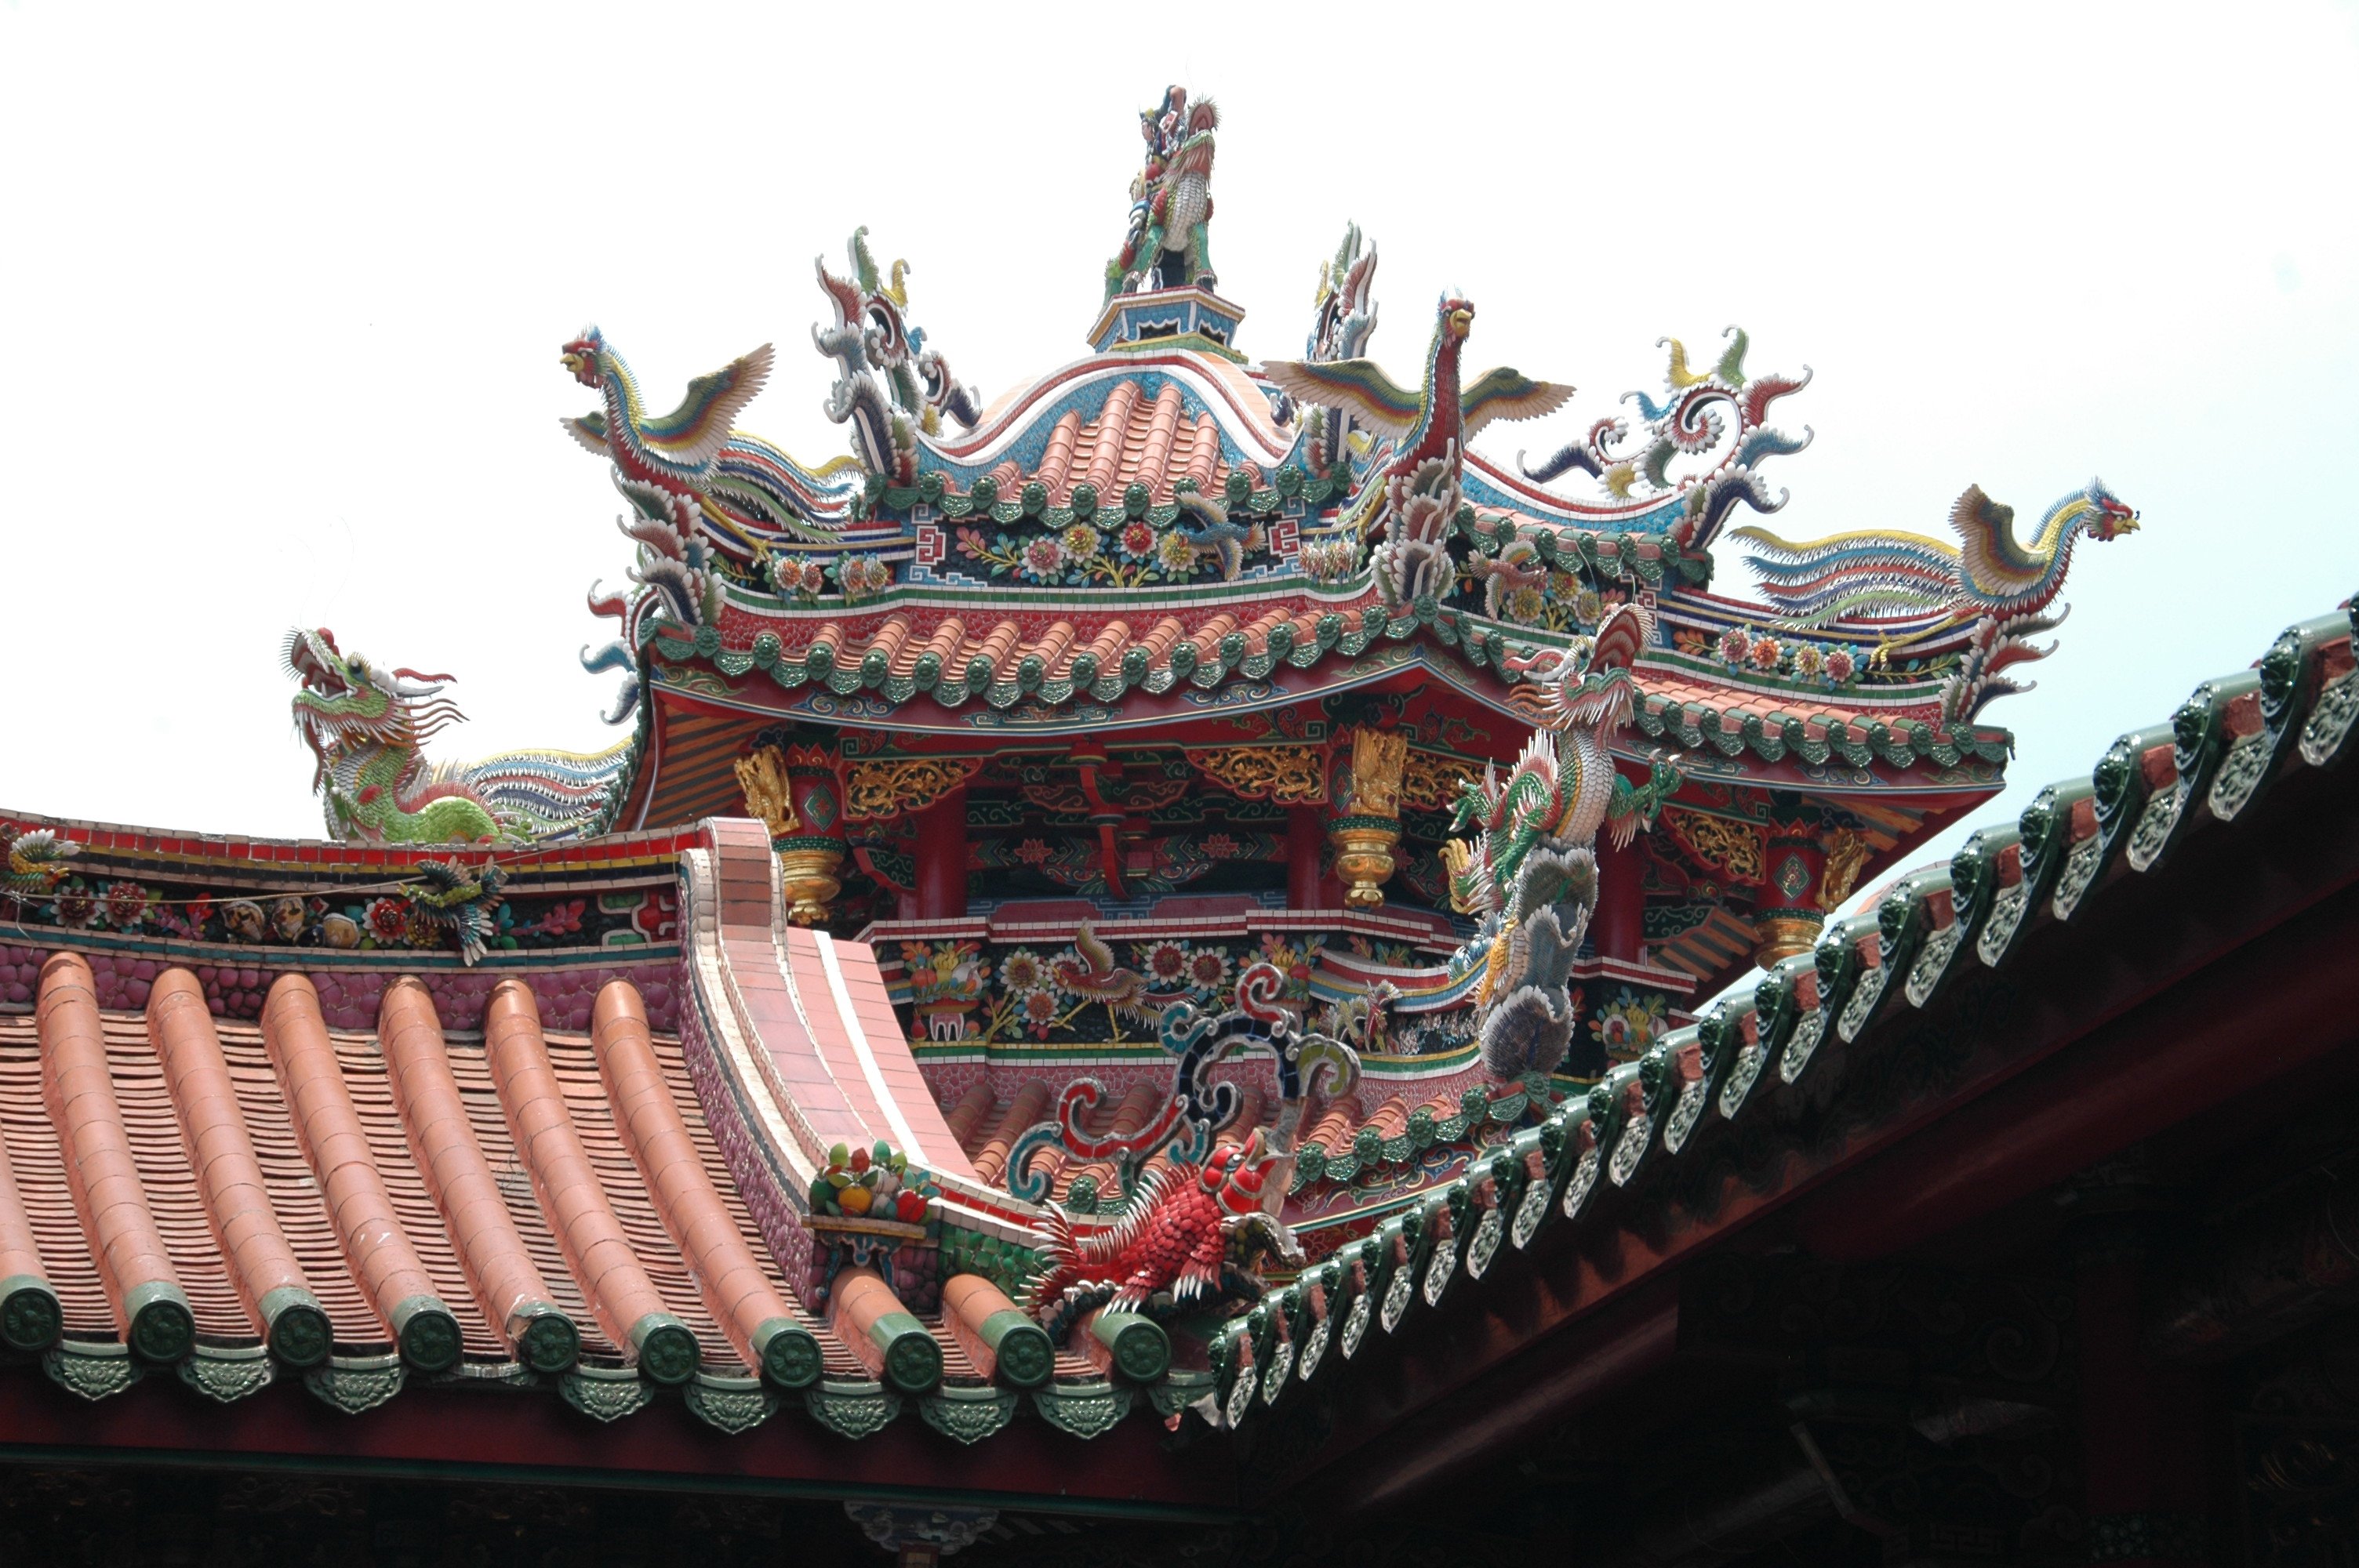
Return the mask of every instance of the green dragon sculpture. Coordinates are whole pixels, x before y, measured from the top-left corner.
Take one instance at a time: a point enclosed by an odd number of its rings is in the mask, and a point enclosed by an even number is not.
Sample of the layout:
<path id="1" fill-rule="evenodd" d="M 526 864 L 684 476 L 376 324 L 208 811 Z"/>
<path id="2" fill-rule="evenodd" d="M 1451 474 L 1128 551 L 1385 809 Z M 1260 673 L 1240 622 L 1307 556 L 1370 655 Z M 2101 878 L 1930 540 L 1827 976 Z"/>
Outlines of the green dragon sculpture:
<path id="1" fill-rule="evenodd" d="M 301 684 L 291 703 L 298 729 L 316 758 L 314 789 L 321 795 L 329 833 L 347 840 L 393 844 L 518 843 L 569 839 L 595 831 L 628 766 L 631 742 L 590 755 L 550 750 L 509 752 L 471 762 L 429 764 L 422 753 L 426 741 L 464 717 L 441 690 L 452 677 L 377 666 L 360 654 L 342 654 L 331 631 L 290 631 L 284 648 L 287 671 Z"/>
<path id="2" fill-rule="evenodd" d="M 1605 620 L 1586 659 L 1556 648 L 1510 665 L 1535 682 L 1538 728 L 1503 782 L 1493 768 L 1462 785 L 1452 831 L 1482 830 L 1473 845 L 1455 839 L 1443 847 L 1454 909 L 1484 921 L 1451 962 L 1453 974 L 1481 965 L 1478 1035 L 1484 1065 L 1501 1081 L 1556 1067 L 1569 1049 L 1575 1017 L 1567 982 L 1598 898 L 1595 839 L 1603 827 L 1617 848 L 1627 845 L 1680 787 L 1683 777 L 1672 764 L 1656 758 L 1647 783 L 1635 785 L 1620 775 L 1608 746 L 1631 718 L 1638 692 L 1631 668 L 1651 636 L 1651 616 L 1638 606 L 1624 606 Z"/>

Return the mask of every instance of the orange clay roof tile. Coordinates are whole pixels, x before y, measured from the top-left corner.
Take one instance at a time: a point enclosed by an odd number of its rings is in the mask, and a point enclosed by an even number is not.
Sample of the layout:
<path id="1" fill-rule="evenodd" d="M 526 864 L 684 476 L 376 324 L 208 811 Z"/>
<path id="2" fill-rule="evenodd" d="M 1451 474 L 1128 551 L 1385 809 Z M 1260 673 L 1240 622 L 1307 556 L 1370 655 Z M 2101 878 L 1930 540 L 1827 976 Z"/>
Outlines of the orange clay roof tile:
<path id="1" fill-rule="evenodd" d="M 80 959 L 54 958 L 45 1016 L 0 1015 L 0 1257 L 23 1271 L 28 1259 L 59 1299 L 69 1336 L 103 1341 L 120 1336 L 129 1284 L 168 1275 L 209 1344 L 253 1344 L 262 1336 L 254 1295 L 266 1264 L 292 1272 L 316 1297 L 343 1354 L 382 1354 L 393 1340 L 389 1306 L 420 1293 L 440 1300 L 459 1325 L 462 1354 L 481 1363 L 509 1358 L 502 1297 L 533 1288 L 574 1321 L 590 1359 L 625 1360 L 629 1314 L 650 1298 L 683 1322 L 712 1369 L 727 1372 L 750 1351 L 746 1334 L 781 1308 L 816 1334 L 830 1375 L 861 1376 L 862 1364 L 794 1295 L 746 1209 L 695 1098 L 679 1043 L 634 1027 L 624 998 L 602 996 L 601 1028 L 612 1032 L 604 1063 L 588 1037 L 540 1032 L 528 1075 L 539 1087 L 512 1108 L 531 1141 L 518 1144 L 485 1045 L 441 1039 L 421 986 L 392 988 L 439 1062 L 440 1092 L 422 1095 L 394 1083 L 392 1054 L 371 1034 L 324 1028 L 309 986 L 295 977 L 275 988 L 265 1024 L 179 1015 L 168 975 L 157 1019 L 81 1009 L 74 989 Z M 440 1152 L 484 1180 L 439 1187 L 427 1167 Z M 71 1119 L 46 1103 L 44 1070 L 70 1076 Z M 540 1164 L 567 1199 L 544 1211 L 530 1174 Z M 473 1269 L 458 1230 L 495 1242 Z M 973 1376 L 940 1328 L 949 1372 Z M 438 1193 L 468 1205 L 473 1227 L 438 1203 Z M 105 1202 L 86 1215 L 77 1199 L 95 1184 Z"/>

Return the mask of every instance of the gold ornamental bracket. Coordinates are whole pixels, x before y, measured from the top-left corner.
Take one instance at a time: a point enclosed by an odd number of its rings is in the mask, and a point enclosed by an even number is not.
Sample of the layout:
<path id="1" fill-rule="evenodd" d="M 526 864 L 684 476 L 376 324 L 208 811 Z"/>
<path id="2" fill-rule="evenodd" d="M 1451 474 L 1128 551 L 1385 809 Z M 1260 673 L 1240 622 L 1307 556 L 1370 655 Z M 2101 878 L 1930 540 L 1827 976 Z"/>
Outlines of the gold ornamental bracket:
<path id="1" fill-rule="evenodd" d="M 1187 762 L 1238 797 L 1289 806 L 1324 804 L 1327 799 L 1323 748 L 1310 745 L 1273 745 L 1185 750 Z"/>
<path id="2" fill-rule="evenodd" d="M 856 821 L 885 820 L 923 810 L 951 792 L 964 785 L 982 769 L 984 759 L 978 757 L 928 757 L 920 758 L 867 760 L 852 762 L 846 771 L 845 806 L 848 818 Z"/>
<path id="3" fill-rule="evenodd" d="M 1397 817 L 1408 754 L 1407 738 L 1397 732 L 1362 728 L 1353 731 L 1350 763 L 1351 795 L 1349 808 L 1353 815 Z"/>
<path id="4" fill-rule="evenodd" d="M 790 919 L 798 925 L 821 925 L 829 917 L 829 904 L 842 891 L 839 874 L 846 852 L 842 783 L 834 752 L 823 747 L 765 744 L 734 764 L 747 815 L 761 820 L 768 830 Z"/>
<path id="5" fill-rule="evenodd" d="M 1397 732 L 1362 728 L 1352 731 L 1348 752 L 1338 750 L 1331 762 L 1327 834 L 1333 849 L 1335 873 L 1345 884 L 1345 903 L 1348 908 L 1372 910 L 1384 904 L 1383 885 L 1396 871 L 1403 775 L 1408 755 L 1407 738 Z"/>
<path id="6" fill-rule="evenodd" d="M 763 822 L 774 838 L 799 832 L 800 825 L 793 808 L 784 756 L 777 745 L 765 745 L 734 764 L 747 815 Z"/>
<path id="7" fill-rule="evenodd" d="M 1821 910 L 1830 914 L 1851 896 L 1874 849 L 1864 835 L 1847 827 L 1835 829 L 1825 840 L 1825 867 L 1816 902 Z"/>

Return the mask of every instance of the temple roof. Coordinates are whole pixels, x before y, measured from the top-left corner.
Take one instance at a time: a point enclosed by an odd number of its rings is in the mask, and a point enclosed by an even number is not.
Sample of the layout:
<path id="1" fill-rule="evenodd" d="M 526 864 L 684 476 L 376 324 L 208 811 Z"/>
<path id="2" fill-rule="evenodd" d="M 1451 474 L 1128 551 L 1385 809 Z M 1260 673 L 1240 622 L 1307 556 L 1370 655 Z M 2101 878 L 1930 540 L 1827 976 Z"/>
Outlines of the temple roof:
<path id="1" fill-rule="evenodd" d="M 756 825 L 719 823 L 683 848 L 689 892 L 678 1030 L 649 1023 L 648 981 L 605 980 L 580 1028 L 554 1027 L 522 974 L 458 998 L 415 980 L 379 981 L 370 1025 L 339 1022 L 302 949 L 199 973 L 202 942 L 106 946 L 72 929 L 0 953 L 1 1269 L 11 1335 L 66 1389 L 98 1399 L 166 1367 L 215 1401 L 245 1400 L 286 1370 L 332 1404 L 363 1410 L 410 1386 L 544 1387 L 602 1419 L 630 1413 L 674 1386 L 707 1422 L 733 1431 L 769 1416 L 796 1391 L 764 1355 L 764 1331 L 810 1336 L 821 1380 L 802 1390 L 803 1409 L 847 1436 L 880 1416 L 881 1342 L 808 1308 L 784 1202 L 828 1141 L 890 1131 L 929 1158 L 966 1236 L 1016 1235 L 1027 1206 L 995 1195 L 984 1098 L 970 1090 L 938 1108 L 911 1061 L 866 948 L 782 927 L 766 836 Z M 1425 1184 L 1214 1338 L 1208 1368 L 1175 1373 L 1173 1400 L 1213 1394 L 1220 1425 L 1249 1422 L 1295 1379 L 1341 1379 L 1372 1336 L 1421 1344 L 1424 1316 L 1456 1294 L 1519 1288 L 1504 1258 L 1638 1226 L 1688 1185 L 1649 1173 L 1724 1160 L 1754 1122 L 1788 1138 L 1796 1095 L 1854 1107 L 1855 1135 L 1801 1146 L 1757 1202 L 1777 1203 L 1812 1171 L 1850 1159 L 1908 1106 L 1876 1098 L 1875 1063 L 1928 1050 L 1927 1020 L 2019 979 L 2062 1001 L 2073 982 L 2045 957 L 2083 925 L 2192 899 L 2257 853 L 2277 866 L 2297 842 L 2323 872 L 2348 875 L 2344 813 L 2321 831 L 2359 713 L 2351 608 L 2290 627 L 2253 667 L 2202 683 L 2169 721 L 2129 730 L 2089 771 L 2049 785 L 2014 824 L 1983 829 L 1949 863 L 1911 873 L 1821 940 L 1594 1087 L 1475 1149 L 1462 1173 Z M 1445 1097 L 1403 1086 L 1373 1108 L 1332 1106 L 1310 1126 L 1310 1141 L 1382 1145 L 1451 1120 Z M 945 1423 L 962 1400 L 997 1401 L 969 1336 L 932 1308 L 919 1325 L 940 1373 L 903 1381 Z M 1034 1399 L 1069 1432 L 1107 1427 L 1059 1400 L 1105 1400 L 1104 1368 L 1066 1354 Z M 532 1323 L 554 1314 L 571 1326 L 581 1360 L 534 1374 Z M 190 842 L 111 832 L 89 854 L 188 854 Z M 2011 1028 L 1972 1036 L 1994 1075 L 2025 1037 Z M 339 852 L 310 844 L 264 860 L 300 871 Z M 2267 879 L 2231 903 L 2299 892 Z"/>

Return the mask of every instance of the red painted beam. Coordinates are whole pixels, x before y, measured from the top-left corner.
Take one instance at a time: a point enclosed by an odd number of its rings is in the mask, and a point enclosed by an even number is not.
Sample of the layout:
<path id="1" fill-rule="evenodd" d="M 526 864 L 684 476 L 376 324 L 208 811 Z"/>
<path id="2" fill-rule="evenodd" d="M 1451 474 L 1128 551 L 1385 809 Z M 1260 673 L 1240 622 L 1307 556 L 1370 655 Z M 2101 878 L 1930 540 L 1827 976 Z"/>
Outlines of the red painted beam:
<path id="1" fill-rule="evenodd" d="M 1420 1412 L 1419 1423 L 1423 1441 L 1393 1444 L 1344 1468 L 1334 1489 L 1319 1498 L 1320 1508 L 1342 1514 L 1388 1508 L 1470 1468 L 1502 1448 L 1560 1424 L 1568 1414 L 1668 1365 L 1676 1347 L 1679 1315 L 1676 1293 L 1656 1291 L 1584 1325 L 1578 1345 L 1560 1341 L 1515 1362 L 1504 1393 L 1467 1390 Z"/>
<path id="2" fill-rule="evenodd" d="M 1835 1177 L 1796 1206 L 1796 1234 L 1811 1253 L 1834 1260 L 1864 1260 L 1900 1251 L 2047 1187 L 2152 1135 L 2353 1045 L 2359 1037 L 2340 976 L 2359 935 L 2359 896 L 2347 891 L 2101 1026 L 2066 1055 L 2017 1076 L 1907 1141 Z"/>

